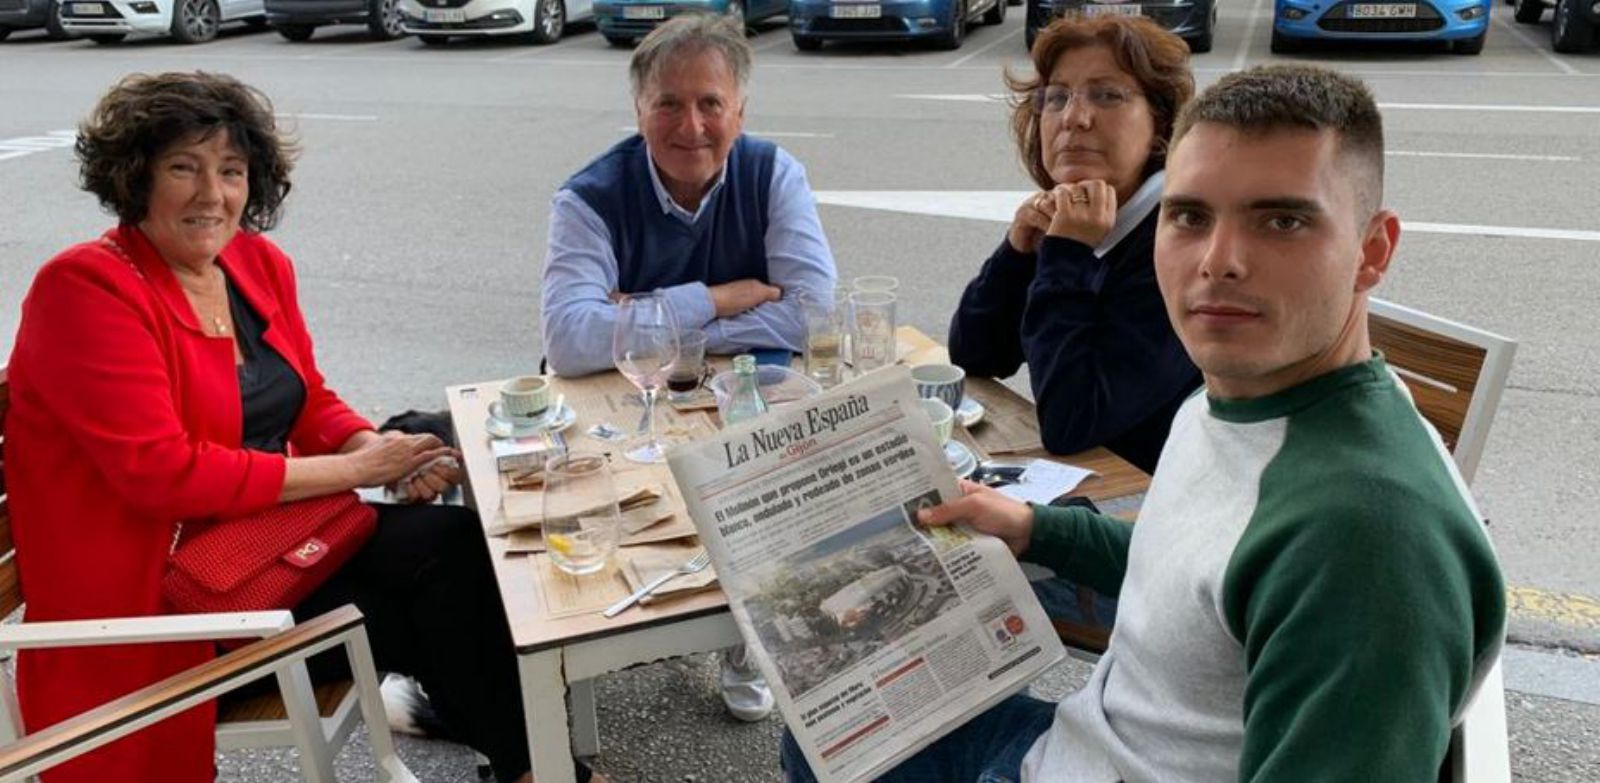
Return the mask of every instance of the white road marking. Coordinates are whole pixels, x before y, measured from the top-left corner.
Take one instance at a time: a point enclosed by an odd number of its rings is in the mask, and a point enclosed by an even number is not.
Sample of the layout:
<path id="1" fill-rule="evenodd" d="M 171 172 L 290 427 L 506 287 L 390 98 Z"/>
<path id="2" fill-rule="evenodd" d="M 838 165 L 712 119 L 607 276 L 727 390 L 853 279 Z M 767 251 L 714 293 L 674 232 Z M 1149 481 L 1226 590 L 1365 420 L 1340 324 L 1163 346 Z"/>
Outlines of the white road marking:
<path id="1" fill-rule="evenodd" d="M 52 130 L 43 135 L 0 139 L 0 162 L 52 150 L 72 147 L 75 143 L 77 135 L 76 130 Z"/>
<path id="2" fill-rule="evenodd" d="M 1379 109 L 1390 110 L 1452 111 L 1489 112 L 1559 113 L 1589 114 L 1600 114 L 1600 106 L 1556 106 L 1520 105 L 1397 103 L 1379 102 Z"/>
<path id="3" fill-rule="evenodd" d="M 1541 43 L 1534 40 L 1516 24 L 1509 22 L 1504 12 L 1493 15 L 1493 19 L 1501 25 L 1507 32 L 1534 51 L 1561 71 L 1568 75 L 1577 75 L 1583 73 L 1564 60 L 1555 56 L 1552 51 L 1548 41 Z"/>
<path id="4" fill-rule="evenodd" d="M 1031 195 L 1031 191 L 816 191 L 815 196 L 818 204 L 861 208 L 940 217 L 949 217 L 1005 223 L 1011 220 L 1017 204 Z M 1600 242 L 1600 231 L 1437 223 L 1402 220 L 1402 234 L 1409 232 L 1415 233 L 1574 241 Z"/>
<path id="5" fill-rule="evenodd" d="M 1247 62 L 1252 42 L 1264 0 L 1256 0 L 1249 15 L 1243 38 L 1234 58 L 1232 70 L 1236 71 L 1243 70 Z"/>
<path id="6" fill-rule="evenodd" d="M 1582 158 L 1574 156 L 1477 153 L 1406 151 L 1391 150 L 1385 152 L 1386 156 L 1401 157 L 1425 157 L 1522 161 L 1547 162 L 1579 162 Z"/>
<path id="7" fill-rule="evenodd" d="M 376 122 L 380 117 L 373 115 L 356 115 L 309 113 L 280 113 L 276 115 L 279 119 L 293 119 L 360 122 Z"/>
<path id="8" fill-rule="evenodd" d="M 1000 94 L 896 94 L 892 97 L 903 99 L 960 102 L 975 102 L 982 103 L 1000 101 L 1004 101 L 1007 96 Z"/>
<path id="9" fill-rule="evenodd" d="M 809 138 L 828 139 L 835 138 L 835 133 L 768 131 L 747 129 L 743 131 L 748 135 L 767 138 Z M 633 134 L 639 132 L 635 126 L 622 126 L 617 128 L 619 133 Z"/>
<path id="10" fill-rule="evenodd" d="M 761 45 L 752 47 L 752 52 L 760 52 L 767 51 L 785 43 L 791 43 L 790 39 L 782 36 L 774 36 L 774 40 L 763 43 Z"/>
<path id="11" fill-rule="evenodd" d="M 958 68 L 974 58 L 1024 33 L 1025 26 L 1004 35 L 996 40 L 942 67 L 946 69 Z M 1008 2 L 1008 0 L 996 0 L 1001 3 Z"/>

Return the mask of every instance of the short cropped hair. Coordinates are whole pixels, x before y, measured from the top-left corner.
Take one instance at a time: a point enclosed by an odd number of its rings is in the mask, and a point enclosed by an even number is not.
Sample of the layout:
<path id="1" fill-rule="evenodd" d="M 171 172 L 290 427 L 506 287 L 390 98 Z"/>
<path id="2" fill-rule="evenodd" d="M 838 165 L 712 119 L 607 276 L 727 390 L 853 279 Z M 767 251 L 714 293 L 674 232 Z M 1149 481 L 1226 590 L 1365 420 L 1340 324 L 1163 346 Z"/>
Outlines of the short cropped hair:
<path id="1" fill-rule="evenodd" d="M 1355 164 L 1353 181 L 1364 220 L 1381 207 L 1383 195 L 1384 145 L 1381 113 L 1369 88 L 1360 80 L 1323 67 L 1303 65 L 1266 65 L 1228 74 L 1200 94 L 1180 115 L 1174 134 L 1174 145 L 1198 123 L 1213 123 L 1253 134 L 1265 134 L 1284 129 L 1331 130 L 1337 135 L 1341 156 Z"/>
<path id="2" fill-rule="evenodd" d="M 740 92 L 744 93 L 752 66 L 753 54 L 740 22 L 726 16 L 695 13 L 676 17 L 656 27 L 639 43 L 631 58 L 629 72 L 633 96 L 638 99 L 665 65 L 681 57 L 697 55 L 706 51 L 719 51 L 732 74 Z"/>
<path id="3" fill-rule="evenodd" d="M 1147 17 L 1107 16 L 1103 17 L 1058 19 L 1040 32 L 1031 50 L 1033 74 L 1020 75 L 1007 71 L 1003 78 L 1011 93 L 1011 129 L 1021 165 L 1039 187 L 1048 191 L 1056 185 L 1043 162 L 1038 116 L 1034 108 L 1034 93 L 1045 86 L 1059 59 L 1069 51 L 1094 46 L 1107 46 L 1120 68 L 1134 78 L 1151 109 L 1157 143 L 1142 175 L 1147 176 L 1163 167 L 1178 110 L 1195 94 L 1194 80 L 1189 65 L 1189 48 L 1184 41 Z"/>
<path id="4" fill-rule="evenodd" d="M 124 223 L 137 223 L 147 217 L 154 161 L 172 145 L 197 138 L 203 141 L 224 130 L 232 146 L 247 160 L 249 191 L 240 222 L 244 228 L 257 231 L 273 228 L 279 220 L 281 205 L 291 188 L 289 176 L 297 150 L 293 143 L 278 133 L 271 103 L 263 93 L 226 74 L 194 73 L 133 74 L 124 78 L 103 96 L 87 120 L 81 124 L 74 148 L 80 164 L 80 185 Z"/>

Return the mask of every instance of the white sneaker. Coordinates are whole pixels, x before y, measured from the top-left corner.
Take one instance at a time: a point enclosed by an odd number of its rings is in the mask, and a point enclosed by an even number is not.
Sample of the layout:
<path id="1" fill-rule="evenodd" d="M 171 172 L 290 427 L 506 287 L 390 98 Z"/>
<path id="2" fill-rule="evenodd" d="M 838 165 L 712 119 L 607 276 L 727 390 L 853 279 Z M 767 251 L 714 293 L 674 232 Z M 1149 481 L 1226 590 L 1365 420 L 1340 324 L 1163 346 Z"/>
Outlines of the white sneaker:
<path id="1" fill-rule="evenodd" d="M 428 700 L 420 685 L 413 679 L 400 674 L 388 673 L 380 685 L 380 692 L 391 732 L 413 736 L 439 739 L 448 738 L 450 734 Z"/>
<path id="2" fill-rule="evenodd" d="M 720 688 L 722 698 L 730 714 L 741 721 L 756 722 L 766 719 L 773 711 L 774 698 L 768 685 L 759 670 L 749 658 L 744 644 L 724 650 L 721 655 L 720 670 Z"/>

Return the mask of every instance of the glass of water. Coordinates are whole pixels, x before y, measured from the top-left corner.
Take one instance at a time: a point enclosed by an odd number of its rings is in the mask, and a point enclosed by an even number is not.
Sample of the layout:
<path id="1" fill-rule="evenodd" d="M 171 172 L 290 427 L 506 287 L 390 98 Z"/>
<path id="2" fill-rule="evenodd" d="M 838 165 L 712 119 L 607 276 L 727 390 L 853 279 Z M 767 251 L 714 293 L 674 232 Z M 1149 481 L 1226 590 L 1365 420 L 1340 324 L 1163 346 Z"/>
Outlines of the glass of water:
<path id="1" fill-rule="evenodd" d="M 896 362 L 895 316 L 896 298 L 894 293 L 876 291 L 856 291 L 850 295 L 853 358 L 856 369 L 864 373 Z"/>
<path id="2" fill-rule="evenodd" d="M 595 452 L 574 451 L 551 458 L 546 465 L 541 532 L 551 559 L 562 571 L 576 575 L 595 573 L 603 570 L 618 547 L 621 525 L 618 498 L 610 467 L 604 455 Z"/>

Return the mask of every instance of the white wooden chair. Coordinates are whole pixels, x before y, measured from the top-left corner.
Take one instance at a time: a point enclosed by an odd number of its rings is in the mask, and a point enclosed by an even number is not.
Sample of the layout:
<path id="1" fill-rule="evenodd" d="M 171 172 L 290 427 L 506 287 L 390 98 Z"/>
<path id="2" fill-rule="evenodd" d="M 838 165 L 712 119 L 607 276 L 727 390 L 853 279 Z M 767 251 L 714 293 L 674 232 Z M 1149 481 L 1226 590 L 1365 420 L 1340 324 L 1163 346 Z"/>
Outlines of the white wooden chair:
<path id="1" fill-rule="evenodd" d="M 1378 299 L 1370 300 L 1369 329 L 1373 346 L 1384 352 L 1387 362 L 1405 381 L 1421 413 L 1433 424 L 1450 450 L 1464 479 L 1470 484 L 1476 472 L 1509 372 L 1517 343 L 1511 339 Z M 1455 783 L 1507 783 L 1511 780 L 1502 666 L 1497 660 L 1452 735 L 1451 750 L 1439 780 Z"/>
<path id="2" fill-rule="evenodd" d="M 207 700 L 219 697 L 217 749 L 292 745 L 298 749 L 302 774 L 309 783 L 335 783 L 333 759 L 361 718 L 366 724 L 380 783 L 418 783 L 395 752 L 378 687 L 377 674 L 359 610 L 348 605 L 298 626 L 288 611 L 148 617 L 0 625 L 0 660 L 21 649 L 202 640 L 259 639 L 227 654 L 37 732 L 25 735 L 9 667 L 0 672 L 0 783 L 17 782 Z M 3 466 L 0 462 L 0 618 L 23 606 L 5 488 Z M 309 656 L 337 647 L 344 647 L 355 681 L 312 687 L 304 662 Z M 275 676 L 281 692 L 229 702 L 227 692 L 269 675 Z M 10 399 L 5 367 L 0 366 L 0 443 Z"/>

